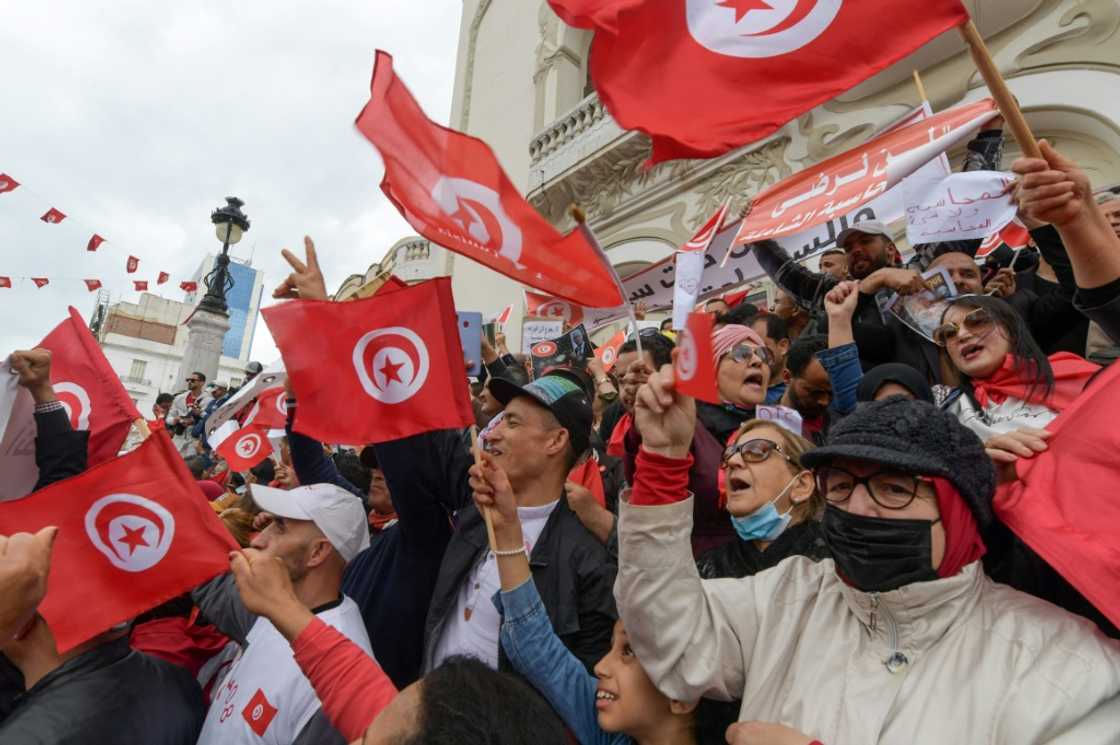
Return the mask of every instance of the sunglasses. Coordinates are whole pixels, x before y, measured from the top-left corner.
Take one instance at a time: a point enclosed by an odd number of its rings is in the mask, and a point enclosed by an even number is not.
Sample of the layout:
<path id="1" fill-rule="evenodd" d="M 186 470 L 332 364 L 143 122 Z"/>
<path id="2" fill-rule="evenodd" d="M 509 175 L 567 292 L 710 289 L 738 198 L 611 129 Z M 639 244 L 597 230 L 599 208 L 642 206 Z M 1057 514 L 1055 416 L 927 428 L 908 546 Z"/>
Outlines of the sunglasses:
<path id="1" fill-rule="evenodd" d="M 771 367 L 775 359 L 769 349 L 765 347 L 756 347 L 747 343 L 740 343 L 731 349 L 728 354 L 734 362 L 742 362 L 749 361 L 752 356 L 757 358 L 764 364 Z"/>
<path id="2" fill-rule="evenodd" d="M 197 382 L 201 382 L 200 379 L 196 378 L 188 378 L 187 377 L 186 382 L 190 383 Z"/>
<path id="3" fill-rule="evenodd" d="M 779 444 L 768 440 L 759 438 L 732 445 L 725 449 L 722 459 L 723 466 L 727 466 L 736 455 L 740 456 L 745 463 L 761 463 L 768 459 L 771 454 L 776 452 L 788 461 L 793 462 Z"/>
<path id="4" fill-rule="evenodd" d="M 933 331 L 933 340 L 940 346 L 947 346 L 949 342 L 957 338 L 962 328 L 978 338 L 982 338 L 991 332 L 995 324 L 994 320 L 988 310 L 984 308 L 977 308 L 962 318 L 960 323 L 944 323 Z"/>

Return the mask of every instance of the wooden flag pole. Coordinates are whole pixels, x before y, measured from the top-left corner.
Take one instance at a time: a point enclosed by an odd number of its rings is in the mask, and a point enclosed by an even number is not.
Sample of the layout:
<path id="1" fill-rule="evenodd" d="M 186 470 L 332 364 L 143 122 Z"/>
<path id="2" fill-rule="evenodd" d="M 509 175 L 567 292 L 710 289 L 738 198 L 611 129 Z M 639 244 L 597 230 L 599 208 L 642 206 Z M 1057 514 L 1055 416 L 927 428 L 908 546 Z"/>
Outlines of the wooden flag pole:
<path id="1" fill-rule="evenodd" d="M 1035 158 L 1041 158 L 1042 154 L 1032 132 L 1015 99 L 1011 93 L 973 22 L 969 21 L 958 27 L 963 38 L 969 47 L 976 66 L 988 87 L 1001 113 L 1024 155 Z"/>
<path id="2" fill-rule="evenodd" d="M 928 102 L 929 100 L 920 75 L 917 69 L 912 71 L 913 79 L 922 102 Z"/>
<path id="3" fill-rule="evenodd" d="M 493 520 L 490 507 L 487 507 L 481 510 L 485 525 L 490 549 L 494 551 L 498 550 L 496 540 L 493 524 Z M 472 425 L 470 430 L 471 436 L 471 449 L 475 465 L 482 469 L 482 461 L 480 456 L 478 440 L 478 426 Z"/>

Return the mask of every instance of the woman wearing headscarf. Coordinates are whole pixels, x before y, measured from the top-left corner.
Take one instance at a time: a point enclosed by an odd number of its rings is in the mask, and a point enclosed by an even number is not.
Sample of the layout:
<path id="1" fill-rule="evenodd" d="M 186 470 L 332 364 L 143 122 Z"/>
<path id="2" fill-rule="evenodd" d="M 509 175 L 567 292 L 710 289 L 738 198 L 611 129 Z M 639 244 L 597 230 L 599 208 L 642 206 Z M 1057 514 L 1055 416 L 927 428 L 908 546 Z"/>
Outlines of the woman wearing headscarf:
<path id="1" fill-rule="evenodd" d="M 755 407 L 764 403 L 769 382 L 773 357 L 760 336 L 748 326 L 730 324 L 713 331 L 711 338 L 721 404 L 698 403 L 695 412 L 697 423 L 691 449 L 693 461 L 689 476 L 689 490 L 696 495 L 692 545 L 696 556 L 732 539 L 735 534 L 722 505 L 719 478 L 725 448 L 743 423 L 754 418 Z M 641 434 L 633 426 L 625 437 L 627 482 L 633 483 L 635 460 L 642 443 Z"/>
<path id="2" fill-rule="evenodd" d="M 987 579 L 979 560 L 986 549 L 980 533 L 991 520 L 995 472 L 980 440 L 951 416 L 926 403 L 894 397 L 864 405 L 833 427 L 827 444 L 804 455 L 827 505 L 821 525 L 833 558 L 817 562 L 793 556 L 772 569 L 741 579 L 702 580 L 693 564 L 687 539 L 692 506 L 686 489 L 694 402 L 674 391 L 671 368 L 649 379 L 639 394 L 635 420 L 644 437 L 633 489 L 619 519 L 619 572 L 614 595 L 632 647 L 659 691 L 682 701 L 702 696 L 742 699 L 740 721 L 780 722 L 803 734 L 786 742 L 922 744 L 954 742 L 996 745 L 1061 742 L 1095 745 L 1114 742 L 1120 709 L 1120 645 L 1065 611 Z"/>
<path id="3" fill-rule="evenodd" d="M 801 555 L 820 560 L 828 556 L 818 520 L 824 506 L 810 471 L 802 465 L 802 457 L 814 446 L 807 439 L 769 421 L 753 419 L 741 427 L 733 443 L 725 450 L 722 467 L 727 510 L 736 534 L 734 539 L 701 555 L 696 562 L 700 576 L 706 579 L 748 576 L 776 565 L 789 556 Z"/>

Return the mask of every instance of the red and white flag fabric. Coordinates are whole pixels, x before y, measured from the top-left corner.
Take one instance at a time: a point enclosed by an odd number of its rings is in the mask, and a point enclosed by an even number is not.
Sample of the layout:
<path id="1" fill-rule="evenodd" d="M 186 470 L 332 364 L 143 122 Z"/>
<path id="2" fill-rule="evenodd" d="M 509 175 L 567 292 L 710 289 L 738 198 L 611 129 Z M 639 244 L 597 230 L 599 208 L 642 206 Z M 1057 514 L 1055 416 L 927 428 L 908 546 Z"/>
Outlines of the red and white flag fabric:
<path id="1" fill-rule="evenodd" d="M 193 293 L 197 290 L 198 286 L 197 282 L 184 281 L 179 284 L 180 289 L 188 293 Z"/>
<path id="2" fill-rule="evenodd" d="M 0 173 L 0 194 L 12 191 L 19 187 L 20 183 L 5 173 Z"/>
<path id="3" fill-rule="evenodd" d="M 391 55 L 378 50 L 371 86 L 371 98 L 356 119 L 356 127 L 376 147 L 384 162 L 385 174 L 380 187 L 409 223 L 424 237 L 524 284 L 565 299 L 596 307 L 615 307 L 624 302 L 605 257 L 580 229 L 563 236 L 519 194 L 488 145 L 479 139 L 441 126 L 429 119 L 394 72 Z"/>
<path id="4" fill-rule="evenodd" d="M 712 242 L 724 225 L 731 202 L 727 200 L 705 223 L 690 240 L 683 244 L 676 254 L 672 319 L 672 328 L 677 329 L 683 328 L 689 313 L 694 309 L 700 292 L 704 269 L 707 261 L 707 253 Z"/>
<path id="5" fill-rule="evenodd" d="M 795 174 L 769 188 L 756 197 L 734 240 L 734 244 L 747 243 L 794 234 L 851 212 L 894 186 L 938 155 L 964 142 L 996 113 L 996 106 L 990 98 L 949 109 L 920 122 L 888 131 L 866 143 Z"/>
<path id="6" fill-rule="evenodd" d="M 1017 220 L 1013 220 L 1009 224 L 983 241 L 979 247 L 974 257 L 977 260 L 988 256 L 998 250 L 1001 246 L 1006 245 L 1013 250 L 1019 250 L 1028 247 L 1031 237 L 1027 228 Z"/>
<path id="7" fill-rule="evenodd" d="M 267 429 L 256 425 L 245 426 L 238 428 L 236 421 L 228 421 L 216 430 L 208 440 L 213 450 L 225 460 L 232 472 L 244 472 L 254 467 L 269 457 L 272 447 L 268 439 Z"/>
<path id="8" fill-rule="evenodd" d="M 712 315 L 701 312 L 690 313 L 684 327 L 679 333 L 674 358 L 675 386 L 677 391 L 697 399 L 715 404 L 720 404 L 711 338 L 714 319 Z"/>
<path id="9" fill-rule="evenodd" d="M 1120 430 L 1115 423 L 1120 406 L 1120 366 L 1114 364 L 1100 372 L 1081 395 L 1045 428 L 1052 433 L 1047 450 L 1030 459 L 1020 458 L 1015 466 L 1019 479 L 1000 487 L 992 504 L 1001 521 L 1057 571 L 1116 626 L 1120 624 L 1120 538 L 1120 504 L 1115 495 L 1115 486 L 1120 478 Z"/>
<path id="10" fill-rule="evenodd" d="M 170 277 L 169 273 L 160 271 L 158 275 L 157 280 L 157 284 L 163 284 L 169 281 Z"/>
<path id="11" fill-rule="evenodd" d="M 266 430 L 285 428 L 288 414 L 286 389 L 282 386 L 265 390 L 257 396 L 242 424 L 243 427 L 256 426 Z"/>
<path id="12" fill-rule="evenodd" d="M 11 278 L 7 276 L 0 276 L 0 288 L 12 288 Z"/>
<path id="13" fill-rule="evenodd" d="M 579 304 L 555 297 L 530 291 L 525 291 L 526 307 L 526 315 L 532 317 L 553 320 L 560 320 L 565 324 L 565 328 L 578 325 L 584 321 L 583 307 Z"/>
<path id="14" fill-rule="evenodd" d="M 135 291 L 148 291 L 148 281 L 144 280 L 137 280 L 133 282 Z"/>
<path id="15" fill-rule="evenodd" d="M 470 426 L 474 422 L 449 278 L 439 278 L 388 294 L 345 303 L 314 301 L 291 301 L 264 309 L 263 315 L 281 353 L 288 378 L 300 405 L 295 430 L 321 441 L 367 443 L 393 440 L 427 431 Z M 335 360 L 337 364 L 325 365 L 323 360 Z"/>
<path id="16" fill-rule="evenodd" d="M 46 223 L 53 224 L 61 223 L 66 217 L 64 213 L 52 206 L 48 211 L 39 218 Z"/>
<path id="17" fill-rule="evenodd" d="M 49 525 L 59 526 L 59 536 L 54 545 L 51 564 L 52 579 L 38 611 L 50 627 L 60 652 L 64 652 L 114 626 L 187 591 L 228 569 L 228 553 L 238 546 L 209 505 L 165 431 L 156 431 L 135 450 L 17 500 L 6 502 L 0 510 L 0 534 L 37 531 Z"/>
<path id="18" fill-rule="evenodd" d="M 49 278 L 43 277 L 32 277 L 31 280 L 36 286 L 38 288 L 42 288 L 48 285 L 50 282 Z"/>
<path id="19" fill-rule="evenodd" d="M 91 252 L 95 252 L 105 240 L 104 238 L 97 234 L 94 234 L 89 240 L 87 244 L 87 251 Z"/>
<path id="20" fill-rule="evenodd" d="M 570 23 L 595 30 L 590 56 L 590 75 L 602 101 L 621 128 L 642 130 L 653 139 L 653 162 L 682 158 L 710 158 L 770 135 L 792 119 L 850 89 L 909 54 L 939 34 L 967 21 L 969 16 L 959 0 L 933 0 L 917 5 L 907 0 L 850 1 L 838 0 L 648 0 L 641 2 L 570 0 L 549 0 L 555 12 Z"/>
<path id="21" fill-rule="evenodd" d="M 509 322 L 514 308 L 513 304 L 508 305 L 494 317 L 493 322 L 499 326 L 503 326 Z"/>
<path id="22" fill-rule="evenodd" d="M 613 367 L 617 361 L 620 347 L 625 343 L 626 337 L 626 330 L 624 329 L 618 332 L 609 340 L 603 345 L 598 347 L 595 351 L 595 357 L 598 358 L 605 372 L 609 372 Z"/>
<path id="23" fill-rule="evenodd" d="M 100 280 L 94 279 L 85 279 L 84 282 L 86 286 L 88 291 L 95 291 L 101 288 L 102 284 Z"/>
<path id="24" fill-rule="evenodd" d="M 126 264 L 126 273 L 135 273 L 138 269 L 140 261 L 139 258 L 130 255 L 127 259 Z"/>

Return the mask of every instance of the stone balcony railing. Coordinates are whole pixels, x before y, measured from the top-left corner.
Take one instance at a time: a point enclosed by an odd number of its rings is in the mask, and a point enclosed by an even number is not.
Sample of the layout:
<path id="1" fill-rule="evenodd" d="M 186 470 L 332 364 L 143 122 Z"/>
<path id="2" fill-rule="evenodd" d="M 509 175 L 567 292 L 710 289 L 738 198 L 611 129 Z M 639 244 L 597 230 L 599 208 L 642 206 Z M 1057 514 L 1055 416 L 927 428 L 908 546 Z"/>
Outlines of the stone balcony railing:
<path id="1" fill-rule="evenodd" d="M 545 183 L 626 134 L 614 121 L 600 101 L 596 93 L 592 93 L 570 111 L 557 119 L 531 140 L 529 147 L 533 175 L 531 180 L 534 185 Z"/>
<path id="2" fill-rule="evenodd" d="M 125 383 L 130 384 L 144 386 L 151 386 L 151 380 L 139 377 L 135 377 L 130 375 L 119 375 L 120 379 Z"/>

